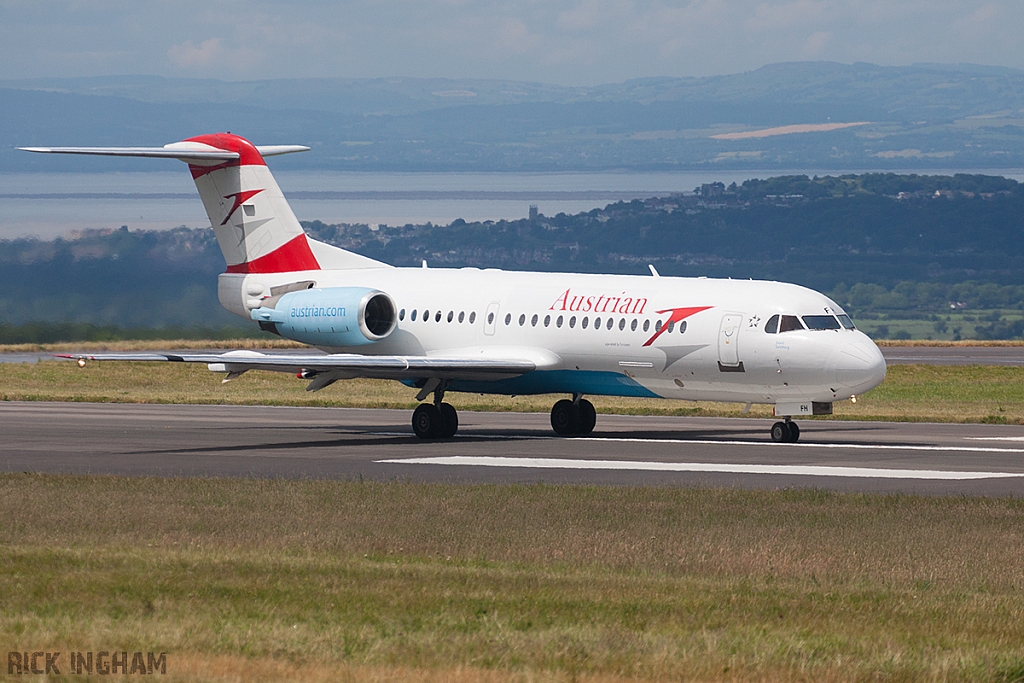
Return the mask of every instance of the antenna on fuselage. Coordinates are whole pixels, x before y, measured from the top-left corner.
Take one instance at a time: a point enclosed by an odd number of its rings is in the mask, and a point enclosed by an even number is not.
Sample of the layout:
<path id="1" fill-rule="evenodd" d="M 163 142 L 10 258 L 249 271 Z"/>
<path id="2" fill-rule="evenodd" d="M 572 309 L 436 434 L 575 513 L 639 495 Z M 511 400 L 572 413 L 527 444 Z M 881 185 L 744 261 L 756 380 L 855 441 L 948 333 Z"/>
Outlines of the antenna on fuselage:
<path id="1" fill-rule="evenodd" d="M 660 277 L 660 275 L 656 269 L 653 264 L 649 264 L 648 266 L 650 270 L 653 277 Z"/>

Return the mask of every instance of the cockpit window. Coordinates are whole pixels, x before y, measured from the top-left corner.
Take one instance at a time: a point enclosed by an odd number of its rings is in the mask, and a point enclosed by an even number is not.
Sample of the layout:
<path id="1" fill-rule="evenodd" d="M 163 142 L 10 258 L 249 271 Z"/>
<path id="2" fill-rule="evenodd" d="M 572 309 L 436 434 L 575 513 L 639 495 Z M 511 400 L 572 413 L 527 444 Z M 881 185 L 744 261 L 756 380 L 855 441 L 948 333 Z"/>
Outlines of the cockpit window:
<path id="1" fill-rule="evenodd" d="M 854 324 L 852 320 L 849 315 L 845 314 L 839 314 L 838 318 L 840 322 L 845 329 L 851 330 L 856 329 Z"/>
<path id="2" fill-rule="evenodd" d="M 787 315 L 782 315 L 781 317 L 779 329 L 779 333 L 791 331 L 803 330 L 804 328 L 797 316 Z"/>
<path id="3" fill-rule="evenodd" d="M 803 316 L 803 320 L 809 330 L 835 330 L 840 329 L 840 325 L 836 318 L 830 315 L 810 315 Z"/>
<path id="4" fill-rule="evenodd" d="M 765 332 L 771 334 L 775 334 L 778 332 L 779 320 L 780 316 L 777 314 L 770 317 L 766 323 L 764 328 Z"/>

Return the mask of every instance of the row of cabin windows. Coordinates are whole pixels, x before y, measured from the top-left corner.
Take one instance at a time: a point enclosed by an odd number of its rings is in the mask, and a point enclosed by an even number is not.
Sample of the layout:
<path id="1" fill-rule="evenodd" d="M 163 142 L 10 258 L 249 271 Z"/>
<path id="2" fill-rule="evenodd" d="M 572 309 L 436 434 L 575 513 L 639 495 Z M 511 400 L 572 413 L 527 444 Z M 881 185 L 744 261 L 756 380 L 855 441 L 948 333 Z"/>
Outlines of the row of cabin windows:
<path id="1" fill-rule="evenodd" d="M 635 331 L 640 327 L 644 333 L 651 329 L 651 320 L 644 320 L 642 324 L 636 318 L 629 322 L 624 318 L 615 319 L 611 317 L 604 319 L 595 316 L 593 323 L 593 329 L 599 329 L 603 328 L 610 330 L 617 326 L 619 330 L 625 330 L 627 323 L 631 331 Z M 457 319 L 458 323 L 463 323 L 466 319 L 465 311 L 457 314 L 450 310 L 445 317 L 442 311 L 438 310 L 434 314 L 434 321 L 439 322 L 444 318 L 450 323 Z M 565 316 L 560 315 L 553 319 L 551 315 L 545 315 L 543 319 L 543 326 L 547 329 L 553 322 L 556 328 L 561 328 L 566 322 Z M 431 315 L 428 308 L 420 312 L 414 308 L 409 315 L 410 321 L 421 320 L 425 322 L 430 320 Z M 584 316 L 579 322 L 582 329 L 587 329 L 590 324 L 590 316 Z M 537 313 L 529 319 L 531 327 L 535 327 L 542 321 Z M 578 321 L 577 316 L 570 316 L 567 322 L 569 329 L 575 328 Z M 527 319 L 527 314 L 520 314 L 518 318 L 518 326 L 525 326 Z M 506 313 L 504 322 L 507 327 L 512 324 L 513 317 L 511 313 Z M 686 321 L 682 321 L 678 323 L 679 333 L 685 333 L 687 325 Z M 476 312 L 470 312 L 467 319 L 471 325 L 476 322 Z M 664 324 L 661 320 L 655 322 L 653 326 L 655 331 L 661 331 Z M 406 315 L 406 308 L 399 311 L 398 320 L 404 322 Z M 668 333 L 673 332 L 678 325 L 671 321 L 668 325 Z M 488 314 L 487 323 L 493 325 L 495 314 L 492 312 Z"/>
<path id="2" fill-rule="evenodd" d="M 424 309 L 420 315 L 417 309 L 412 309 L 410 316 L 410 321 L 416 321 L 418 317 L 425 323 L 430 319 L 430 310 Z M 447 322 L 452 323 L 456 318 L 454 311 L 449 311 L 446 316 Z M 440 322 L 442 318 L 443 314 L 441 310 L 436 310 L 434 318 L 435 322 Z M 458 323 L 462 323 L 466 320 L 466 316 L 465 312 L 459 312 L 457 316 Z M 404 321 L 407 312 L 404 308 L 399 311 L 398 321 Z M 470 312 L 468 318 L 470 324 L 475 323 L 476 317 L 476 312 Z"/>
<path id="3" fill-rule="evenodd" d="M 772 315 L 765 324 L 765 333 L 773 334 L 805 329 L 812 330 L 837 330 L 841 327 L 850 330 L 856 329 L 850 317 L 844 313 L 837 317 L 830 315 L 808 315 L 801 318 L 793 315 Z"/>
<path id="4" fill-rule="evenodd" d="M 598 330 L 603 328 L 609 330 L 617 326 L 620 331 L 625 331 L 628 324 L 630 330 L 634 331 L 642 327 L 643 332 L 648 332 L 651 328 L 651 320 L 644 320 L 642 326 L 637 318 L 628 322 L 624 317 L 617 320 L 612 317 L 605 319 L 596 316 L 593 321 L 593 329 Z M 549 327 L 553 321 L 556 328 L 560 328 L 566 323 L 565 316 L 560 315 L 553 319 L 551 315 L 546 315 L 543 319 L 543 327 Z M 579 322 L 582 329 L 587 329 L 590 325 L 590 316 L 584 316 Z M 577 316 L 570 316 L 567 322 L 569 329 L 575 328 L 578 320 Z M 529 320 L 531 326 L 536 327 L 540 321 L 539 315 L 534 314 Z M 526 314 L 520 314 L 518 318 L 518 326 L 525 326 L 527 319 Z M 506 326 L 512 325 L 513 314 L 507 313 L 504 320 Z M 654 331 L 660 331 L 664 323 L 659 320 L 654 323 Z M 678 324 L 680 334 L 686 331 L 686 320 Z M 676 326 L 674 322 L 668 324 L 668 331 L 672 332 Z"/>

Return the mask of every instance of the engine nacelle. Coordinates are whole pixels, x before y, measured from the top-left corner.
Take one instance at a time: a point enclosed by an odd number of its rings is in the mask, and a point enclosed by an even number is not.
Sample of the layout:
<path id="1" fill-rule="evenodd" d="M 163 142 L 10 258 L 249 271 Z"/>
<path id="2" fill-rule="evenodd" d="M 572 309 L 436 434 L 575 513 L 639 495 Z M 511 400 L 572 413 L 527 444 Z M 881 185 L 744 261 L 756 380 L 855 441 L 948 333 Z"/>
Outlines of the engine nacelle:
<path id="1" fill-rule="evenodd" d="M 264 329 L 269 329 L 284 337 L 312 345 L 340 347 L 367 345 L 382 340 L 392 333 L 397 324 L 397 308 L 390 296 L 378 290 L 355 287 L 340 287 L 323 289 L 309 289 L 283 294 L 273 308 L 263 307 L 253 309 L 250 314 L 252 319 L 259 322 Z"/>

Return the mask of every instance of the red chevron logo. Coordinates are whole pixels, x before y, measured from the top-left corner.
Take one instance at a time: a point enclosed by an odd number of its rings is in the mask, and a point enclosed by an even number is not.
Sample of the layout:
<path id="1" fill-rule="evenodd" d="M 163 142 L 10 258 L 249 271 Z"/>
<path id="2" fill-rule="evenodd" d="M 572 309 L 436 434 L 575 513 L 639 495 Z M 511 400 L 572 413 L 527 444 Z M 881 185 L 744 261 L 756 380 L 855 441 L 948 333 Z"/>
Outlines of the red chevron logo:
<path id="1" fill-rule="evenodd" d="M 644 347 L 649 346 L 660 336 L 668 330 L 670 324 L 674 324 L 679 322 L 692 315 L 711 308 L 711 306 L 705 306 L 701 307 L 697 307 L 675 308 L 656 311 L 659 315 L 667 313 L 671 313 L 669 319 L 663 323 L 660 329 L 648 340 L 643 345 Z"/>
<path id="2" fill-rule="evenodd" d="M 258 189 L 256 190 L 243 191 L 224 196 L 224 199 L 234 198 L 234 202 L 232 207 L 220 225 L 225 225 L 237 209 L 246 201 L 257 194 L 263 191 L 263 189 Z"/>

